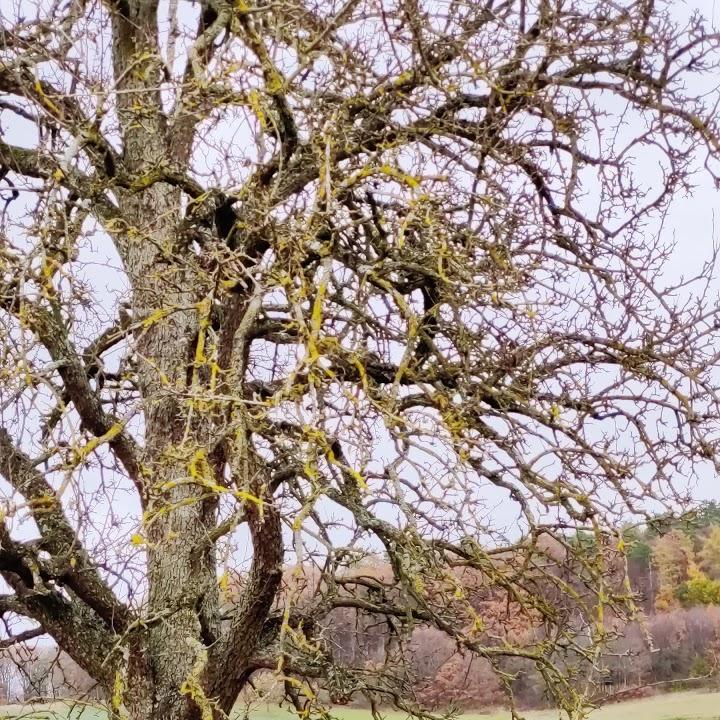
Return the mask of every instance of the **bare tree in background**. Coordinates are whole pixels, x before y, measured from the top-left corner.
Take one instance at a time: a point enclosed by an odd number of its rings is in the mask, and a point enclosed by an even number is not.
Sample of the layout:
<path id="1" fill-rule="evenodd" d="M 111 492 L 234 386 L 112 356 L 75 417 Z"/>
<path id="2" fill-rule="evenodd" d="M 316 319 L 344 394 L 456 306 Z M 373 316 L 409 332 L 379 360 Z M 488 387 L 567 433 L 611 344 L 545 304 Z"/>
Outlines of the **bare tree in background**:
<path id="1" fill-rule="evenodd" d="M 169 0 L 10 0 L 2 3 L 0 50 L 1 285 L 0 462 L 4 496 L 0 549 L 4 616 L 32 620 L 21 632 L 46 633 L 109 692 L 112 716 L 177 720 L 225 717 L 255 672 L 269 668 L 299 711 L 321 712 L 322 697 L 341 702 L 359 697 L 422 714 L 402 661 L 413 626 L 438 629 L 500 672 L 522 660 L 540 670 L 554 702 L 570 710 L 583 703 L 583 686 L 562 656 L 596 664 L 613 616 L 632 609 L 632 598 L 616 571 L 617 520 L 684 501 L 688 481 L 714 468 L 719 413 L 717 371 L 718 315 L 708 290 L 712 267 L 672 288 L 663 284 L 663 264 L 671 252 L 658 235 L 669 201 L 690 190 L 693 173 L 718 171 L 718 39 L 699 17 L 672 18 L 672 4 L 651 0 L 588 3 L 580 0 L 286 0 L 272 3 Z M 384 663 L 335 662 L 326 619 L 343 607 L 386 624 L 393 634 Z M 391 573 L 364 573 L 363 557 L 385 556 Z M 242 577 L 236 597 L 227 597 L 233 571 Z M 484 617 L 484 597 L 505 613 Z"/>

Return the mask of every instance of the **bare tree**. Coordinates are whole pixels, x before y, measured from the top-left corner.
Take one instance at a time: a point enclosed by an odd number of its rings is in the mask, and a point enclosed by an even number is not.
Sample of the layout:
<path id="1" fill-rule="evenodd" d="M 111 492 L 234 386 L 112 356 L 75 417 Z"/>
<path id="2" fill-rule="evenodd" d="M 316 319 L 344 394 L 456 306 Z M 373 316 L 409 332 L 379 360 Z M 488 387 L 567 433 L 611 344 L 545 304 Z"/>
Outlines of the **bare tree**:
<path id="1" fill-rule="evenodd" d="M 9 0 L 3 3 L 0 42 L 0 165 L 2 169 L 0 463 L 5 498 L 0 540 L 1 612 L 30 619 L 109 692 L 113 716 L 182 720 L 225 716 L 255 672 L 270 668 L 296 708 L 318 712 L 323 697 L 342 702 L 361 696 L 421 714 L 402 660 L 413 625 L 435 628 L 500 672 L 507 657 L 536 665 L 555 702 L 571 710 L 584 701 L 562 653 L 593 663 L 608 632 L 607 616 L 631 610 L 632 599 L 616 572 L 617 520 L 685 501 L 688 481 L 714 466 L 717 434 L 717 314 L 708 290 L 713 266 L 672 287 L 662 279 L 671 248 L 658 237 L 669 201 L 690 190 L 694 172 L 716 172 L 718 39 L 699 16 L 672 19 L 672 4 L 651 0 L 588 3 L 581 0 L 283 0 L 275 3 L 217 0 Z M 395 634 L 384 663 L 355 667 L 335 661 L 324 620 L 340 607 L 375 617 Z M 363 557 L 380 554 L 392 567 L 389 574 L 364 573 Z M 489 622 L 483 615 L 485 596 L 503 610 Z"/>
<path id="2" fill-rule="evenodd" d="M 13 699 L 17 675 L 17 671 L 14 662 L 4 653 L 0 657 L 0 704 L 6 704 Z"/>

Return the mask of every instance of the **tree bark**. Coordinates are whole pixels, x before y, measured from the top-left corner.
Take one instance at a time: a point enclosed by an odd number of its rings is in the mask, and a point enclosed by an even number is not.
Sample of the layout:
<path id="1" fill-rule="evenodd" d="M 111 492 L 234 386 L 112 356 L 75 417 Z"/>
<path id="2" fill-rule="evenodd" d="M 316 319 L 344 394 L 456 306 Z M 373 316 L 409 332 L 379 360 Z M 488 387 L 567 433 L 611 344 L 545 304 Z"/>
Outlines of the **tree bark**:
<path id="1" fill-rule="evenodd" d="M 177 223 L 181 213 L 179 190 L 162 182 L 142 190 L 143 178 L 162 168 L 185 159 L 168 157 L 171 147 L 158 90 L 161 80 L 161 66 L 156 37 L 157 3 L 144 0 L 131 0 L 113 14 L 115 79 L 124 92 L 119 108 L 124 150 L 123 167 L 140 189 L 121 192 L 122 214 L 129 222 L 119 241 L 119 250 L 132 287 L 132 304 L 138 316 L 147 319 L 137 336 L 140 390 L 144 399 L 145 447 L 143 470 L 148 568 L 148 603 L 146 627 L 138 628 L 128 647 L 126 676 L 114 696 L 117 714 L 127 713 L 131 719 L 182 720 L 208 716 L 204 692 L 207 673 L 207 648 L 217 640 L 218 598 L 214 547 L 207 533 L 215 525 L 216 498 L 204 499 L 203 478 L 193 477 L 193 456 L 205 449 L 207 438 L 182 390 L 189 384 L 189 369 L 198 332 L 198 284 L 183 261 L 189 251 L 178 240 Z"/>

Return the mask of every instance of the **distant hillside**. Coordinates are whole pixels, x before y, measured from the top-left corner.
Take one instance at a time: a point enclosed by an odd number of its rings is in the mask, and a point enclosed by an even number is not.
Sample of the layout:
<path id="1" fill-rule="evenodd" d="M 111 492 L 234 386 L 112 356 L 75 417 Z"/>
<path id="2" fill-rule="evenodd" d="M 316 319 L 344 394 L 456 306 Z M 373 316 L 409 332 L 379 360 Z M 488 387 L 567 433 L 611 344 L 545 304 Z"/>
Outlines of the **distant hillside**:
<path id="1" fill-rule="evenodd" d="M 631 697 L 652 689 L 714 684 L 720 651 L 720 503 L 708 503 L 681 520 L 657 517 L 644 527 L 625 528 L 619 537 L 627 552 L 627 576 L 638 603 L 638 615 L 632 618 L 609 615 L 603 619 L 609 643 L 605 655 L 596 659 L 592 673 L 577 677 L 578 686 L 600 697 Z M 335 609 L 319 635 L 332 650 L 339 667 L 384 664 L 405 669 L 416 697 L 435 707 L 488 708 L 504 702 L 503 688 L 488 660 L 464 656 L 443 632 L 397 617 L 380 623 L 377 616 L 364 613 L 361 607 Z M 86 678 L 77 675 L 71 662 L 51 663 L 57 652 L 44 646 L 36 651 L 22 646 L 0 664 L 0 699 L 31 697 L 77 697 L 90 689 Z M 456 576 L 483 628 L 478 637 L 486 637 L 489 643 L 529 636 L 542 640 L 543 626 L 528 626 L 528 619 L 515 614 L 512 607 L 481 572 L 464 570 Z M 568 555 L 559 540 L 546 537 L 537 543 L 546 564 L 534 587 L 539 596 L 565 614 L 580 642 L 590 622 L 555 586 L 554 580 L 565 582 L 582 575 L 568 567 Z M 392 598 L 391 565 L 379 557 L 364 559 L 339 585 L 358 584 L 356 595 L 362 602 L 377 603 Z M 544 707 L 544 683 L 532 665 L 518 657 L 499 661 L 496 669 L 503 671 L 520 706 Z M 318 568 L 305 567 L 301 574 L 306 585 L 295 598 L 297 603 L 313 602 L 322 571 Z M 218 579 L 228 604 L 234 603 L 244 582 L 242 574 Z M 608 587 L 623 588 L 625 575 L 621 561 L 608 566 Z M 278 681 L 269 675 L 256 681 L 257 691 L 271 694 L 279 689 Z M 284 580 L 286 591 L 297 586 L 297 568 L 287 567 Z M 594 544 L 593 536 L 580 534 L 568 539 L 569 543 Z M 496 560 L 510 564 L 518 559 L 509 553 Z M 567 664 L 568 673 L 575 672 L 571 657 L 557 660 Z"/>

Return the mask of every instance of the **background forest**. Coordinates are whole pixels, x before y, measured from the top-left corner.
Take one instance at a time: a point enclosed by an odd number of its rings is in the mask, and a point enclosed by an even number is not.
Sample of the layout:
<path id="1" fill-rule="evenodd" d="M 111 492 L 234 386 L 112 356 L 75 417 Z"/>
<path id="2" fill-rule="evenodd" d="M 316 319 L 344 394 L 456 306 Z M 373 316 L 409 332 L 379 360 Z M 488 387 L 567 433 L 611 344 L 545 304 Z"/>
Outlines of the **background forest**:
<path id="1" fill-rule="evenodd" d="M 627 544 L 627 574 L 638 608 L 634 618 L 609 617 L 606 630 L 611 636 L 608 648 L 584 682 L 594 685 L 597 698 L 626 699 L 658 691 L 717 686 L 718 661 L 720 657 L 720 503 L 708 502 L 680 521 L 660 516 L 645 526 L 624 528 L 621 542 Z M 402 648 L 414 661 L 409 671 L 419 700 L 439 708 L 452 704 L 464 709 L 488 708 L 504 703 L 501 680 L 488 662 L 458 651 L 451 640 L 433 628 L 378 621 L 359 609 L 344 608 L 336 610 L 324 631 L 334 648 L 339 667 L 382 664 Z M 3 650 L 0 672 L 0 697 L 5 702 L 63 698 L 100 699 L 102 694 L 90 678 L 56 647 L 30 643 Z M 486 624 L 486 634 L 511 634 L 518 637 L 539 631 L 513 622 L 502 600 L 494 599 L 487 589 L 473 588 L 472 577 L 462 579 L 475 608 Z M 519 704 L 525 707 L 546 706 L 542 679 L 530 665 L 514 658 L 497 668 L 511 676 L 510 685 Z M 384 559 L 364 560 L 352 577 L 362 583 L 369 600 L 383 592 L 391 572 Z M 246 693 L 246 702 L 265 699 L 280 692 L 271 673 Z M 556 565 L 555 573 L 563 574 L 566 555 L 557 543 L 547 541 L 547 559 Z M 241 593 L 245 578 L 238 576 L 227 582 L 226 593 L 229 604 Z M 546 589 L 548 602 L 559 602 L 550 582 Z M 571 542 L 593 544 L 591 535 L 578 535 Z M 313 578 L 307 578 L 307 587 L 310 591 Z M 331 699 L 342 705 L 342 696 Z M 287 579 L 295 569 L 286 568 Z"/>

